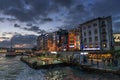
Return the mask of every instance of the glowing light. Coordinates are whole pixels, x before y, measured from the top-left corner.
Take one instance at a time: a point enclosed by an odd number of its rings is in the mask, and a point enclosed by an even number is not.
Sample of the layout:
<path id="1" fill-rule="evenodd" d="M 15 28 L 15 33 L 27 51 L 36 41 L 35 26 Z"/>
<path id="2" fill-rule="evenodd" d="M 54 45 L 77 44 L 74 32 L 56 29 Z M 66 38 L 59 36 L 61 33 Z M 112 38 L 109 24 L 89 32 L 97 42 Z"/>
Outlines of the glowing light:
<path id="1" fill-rule="evenodd" d="M 52 54 L 57 54 L 57 52 L 55 51 L 51 51 Z"/>
<path id="2" fill-rule="evenodd" d="M 6 33 L 8 32 L 4 33 L 1 33 L 0 31 L 0 41 L 9 40 L 13 37 L 13 34 L 11 33 Z"/>
<path id="3" fill-rule="evenodd" d="M 21 48 L 26 47 L 31 45 L 28 44 L 17 44 L 13 46 L 16 48 Z"/>
<path id="4" fill-rule="evenodd" d="M 0 38 L 0 42 L 4 41 L 5 40 Z"/>
<path id="5" fill-rule="evenodd" d="M 79 54 L 83 55 L 87 55 L 89 53 L 87 52 L 82 52 Z"/>
<path id="6" fill-rule="evenodd" d="M 66 49 L 62 49 L 65 51 L 66 51 Z"/>
<path id="7" fill-rule="evenodd" d="M 100 48 L 83 48 L 83 50 L 100 50 Z"/>

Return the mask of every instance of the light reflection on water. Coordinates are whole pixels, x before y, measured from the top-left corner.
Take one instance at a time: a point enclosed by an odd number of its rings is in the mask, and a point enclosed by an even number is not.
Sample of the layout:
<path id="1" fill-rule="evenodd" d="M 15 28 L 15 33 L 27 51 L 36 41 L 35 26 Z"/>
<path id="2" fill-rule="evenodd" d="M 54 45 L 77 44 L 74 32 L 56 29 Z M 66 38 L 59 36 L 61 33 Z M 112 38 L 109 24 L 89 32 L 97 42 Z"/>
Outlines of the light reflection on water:
<path id="1" fill-rule="evenodd" d="M 20 58 L 19 56 L 14 58 L 6 58 L 2 55 L 0 55 L 0 80 L 120 80 L 120 78 L 118 76 L 111 74 L 100 74 L 90 73 L 84 72 L 74 68 L 67 67 L 61 68 L 57 68 L 46 70 L 36 70 L 29 68 L 26 64 L 22 63 L 19 59 Z"/>
<path id="2" fill-rule="evenodd" d="M 116 75 L 103 73 L 99 74 L 93 73 L 89 73 L 81 71 L 76 68 L 64 67 L 66 68 L 58 68 L 50 70 L 47 70 L 47 75 L 46 73 L 47 80 L 120 80 L 120 77 Z"/>
<path id="3" fill-rule="evenodd" d="M 0 58 L 0 80 L 45 80 L 44 76 L 43 75 L 42 70 L 34 70 L 30 68 L 25 64 L 23 63 L 19 60 L 20 56 L 12 58 L 7 58 L 3 56 Z"/>

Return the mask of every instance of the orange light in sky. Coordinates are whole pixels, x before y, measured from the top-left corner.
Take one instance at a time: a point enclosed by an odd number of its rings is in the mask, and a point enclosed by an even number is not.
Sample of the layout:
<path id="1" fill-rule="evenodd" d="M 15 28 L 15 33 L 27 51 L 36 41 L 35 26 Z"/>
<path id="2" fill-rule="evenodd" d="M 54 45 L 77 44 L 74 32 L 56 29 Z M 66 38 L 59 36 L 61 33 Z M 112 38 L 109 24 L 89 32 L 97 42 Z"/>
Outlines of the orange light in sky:
<path id="1" fill-rule="evenodd" d="M 16 48 L 22 48 L 30 45 L 28 44 L 17 44 L 13 46 Z"/>
<path id="2" fill-rule="evenodd" d="M 13 34 L 9 34 L 7 33 L 3 35 L 0 31 L 0 41 L 9 40 L 15 35 Z"/>

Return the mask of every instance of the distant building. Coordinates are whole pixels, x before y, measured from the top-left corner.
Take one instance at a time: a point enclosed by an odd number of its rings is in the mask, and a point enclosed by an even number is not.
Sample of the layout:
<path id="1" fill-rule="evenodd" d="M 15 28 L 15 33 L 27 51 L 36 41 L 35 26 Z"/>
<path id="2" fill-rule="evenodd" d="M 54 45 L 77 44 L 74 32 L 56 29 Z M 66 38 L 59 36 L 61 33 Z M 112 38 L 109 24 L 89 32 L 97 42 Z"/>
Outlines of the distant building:
<path id="1" fill-rule="evenodd" d="M 6 53 L 7 52 L 7 48 L 0 47 L 0 53 Z"/>
<path id="2" fill-rule="evenodd" d="M 47 33 L 48 37 L 47 43 L 48 51 L 55 51 L 55 49 L 53 45 L 53 33 Z"/>
<path id="3" fill-rule="evenodd" d="M 14 52 L 17 54 L 25 53 L 28 52 L 32 52 L 32 49 L 30 48 L 14 48 Z"/>
<path id="4" fill-rule="evenodd" d="M 57 47 L 57 51 L 67 51 L 68 49 L 68 31 L 66 30 L 60 29 L 54 33 L 56 34 L 55 37 L 56 45 Z"/>
<path id="5" fill-rule="evenodd" d="M 46 42 L 47 43 L 47 51 L 67 51 L 68 50 L 68 31 L 67 30 L 59 29 L 59 30 L 51 33 L 47 33 L 47 40 L 44 40 L 44 42 Z M 39 38 L 40 39 L 37 44 L 41 44 L 40 46 L 43 46 L 41 43 L 42 43 L 42 40 L 41 37 Z M 45 36 L 45 35 L 44 35 Z M 40 40 L 41 40 L 41 41 Z M 46 41 L 47 41 L 47 42 Z"/>
<path id="6" fill-rule="evenodd" d="M 53 45 L 55 49 L 55 51 L 67 51 L 68 49 L 68 31 L 67 30 L 59 29 L 58 31 L 54 32 L 53 33 Z"/>
<path id="7" fill-rule="evenodd" d="M 48 41 L 47 38 L 47 34 L 43 34 L 39 36 L 37 40 L 37 49 L 43 51 L 47 51 L 48 50 L 47 41 Z"/>
<path id="8" fill-rule="evenodd" d="M 113 35 L 112 28 L 112 21 L 110 16 L 106 17 L 100 17 L 86 22 L 80 25 L 81 33 L 82 31 L 81 38 L 81 46 L 82 50 L 88 50 L 86 51 L 91 50 L 96 50 L 103 51 L 110 50 L 113 45 L 113 38 L 112 33 Z"/>

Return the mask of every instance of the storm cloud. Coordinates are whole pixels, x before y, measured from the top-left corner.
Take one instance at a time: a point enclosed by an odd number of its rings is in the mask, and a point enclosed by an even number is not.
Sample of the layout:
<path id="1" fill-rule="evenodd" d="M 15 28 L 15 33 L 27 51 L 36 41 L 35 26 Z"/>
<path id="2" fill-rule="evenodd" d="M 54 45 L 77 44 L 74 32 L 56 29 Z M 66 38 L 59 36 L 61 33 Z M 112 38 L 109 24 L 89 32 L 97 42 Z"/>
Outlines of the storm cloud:
<path id="1" fill-rule="evenodd" d="M 51 6 L 50 3 L 51 3 L 50 0 L 0 0 L 0 11 L 1 11 L 6 15 L 14 16 L 14 17 L 20 21 L 24 22 L 27 21 L 32 21 L 40 19 L 42 17 L 46 17 L 49 13 L 50 9 L 54 8 L 54 6 Z"/>
<path id="2" fill-rule="evenodd" d="M 113 26 L 114 33 L 116 33 L 120 32 L 120 22 L 115 22 L 114 27 Z"/>
<path id="3" fill-rule="evenodd" d="M 19 29 L 20 25 L 16 24 L 14 24 L 14 27 L 18 27 Z"/>
<path id="4" fill-rule="evenodd" d="M 79 24 L 86 21 L 94 18 L 103 16 L 107 16 L 111 15 L 114 21 L 114 17 L 119 16 L 120 10 L 119 6 L 120 2 L 119 0 L 117 0 L 113 2 L 113 0 L 102 0 L 98 1 L 94 0 L 88 1 L 90 0 L 83 1 L 85 0 L 0 0 L 0 10 L 2 13 L 3 14 L 8 15 L 14 17 L 13 19 L 8 18 L 10 19 L 7 20 L 12 21 L 17 20 L 23 22 L 29 22 L 43 24 L 50 22 L 56 22 L 53 20 L 57 17 L 51 16 L 49 16 L 55 14 L 59 14 L 56 20 L 58 20 L 65 25 L 70 25 Z M 4 21 L 4 17 L 0 18 L 0 21 Z M 114 22 L 113 20 L 113 24 L 115 24 Z M 63 17 L 62 19 L 60 18 Z M 119 17 L 118 19 L 120 19 Z M 54 25 L 53 27 L 55 27 Z"/>
<path id="5" fill-rule="evenodd" d="M 37 33 L 37 34 L 41 34 L 46 32 L 48 28 L 48 27 L 53 28 L 50 30 L 54 30 L 59 27 L 60 28 L 65 28 L 69 29 L 78 25 L 86 21 L 90 20 L 94 18 L 106 16 L 112 16 L 112 20 L 113 30 L 114 33 L 120 32 L 119 28 L 120 26 L 120 7 L 119 9 L 120 0 L 112 1 L 114 0 L 0 0 L 0 22 L 3 23 L 6 21 L 9 21 L 13 23 L 14 28 L 23 29 L 21 30 L 32 32 L 30 31 Z M 14 41 L 20 40 L 19 43 L 23 44 L 29 44 L 29 42 L 27 43 L 26 42 L 32 39 L 34 44 L 35 36 L 34 39 L 27 35 L 25 36 L 16 34 L 13 38 L 16 40 Z M 4 41 L 2 44 L 0 41 L 0 45 L 2 45 L 4 43 L 6 46 L 9 42 L 8 41 Z M 5 33 L 3 33 L 3 35 L 7 34 L 7 32 Z M 17 42 L 14 43 L 18 44 Z M 21 24 L 23 23 L 24 25 Z M 47 28 L 45 28 L 46 26 Z"/>
<path id="6" fill-rule="evenodd" d="M 30 31 L 40 34 L 42 34 L 46 32 L 47 31 L 43 30 L 36 26 L 28 26 L 30 27 L 26 27 L 22 28 L 23 30 Z"/>
<path id="7" fill-rule="evenodd" d="M 10 39 L 7 37 L 0 37 L 0 39 Z"/>
<path id="8" fill-rule="evenodd" d="M 119 20 L 120 22 L 120 7 L 119 9 L 120 0 L 117 0 L 113 2 L 113 0 L 99 0 L 101 1 L 97 1 L 94 3 L 95 4 L 91 6 L 91 11 L 93 11 L 93 15 L 96 17 L 102 16 L 106 16 L 111 15 L 112 17 L 113 31 L 114 32 L 120 32 L 119 27 L 120 27 L 119 22 L 120 24 Z"/>

